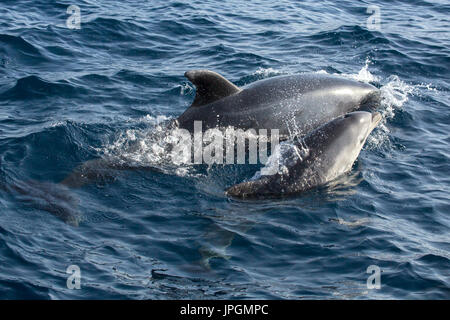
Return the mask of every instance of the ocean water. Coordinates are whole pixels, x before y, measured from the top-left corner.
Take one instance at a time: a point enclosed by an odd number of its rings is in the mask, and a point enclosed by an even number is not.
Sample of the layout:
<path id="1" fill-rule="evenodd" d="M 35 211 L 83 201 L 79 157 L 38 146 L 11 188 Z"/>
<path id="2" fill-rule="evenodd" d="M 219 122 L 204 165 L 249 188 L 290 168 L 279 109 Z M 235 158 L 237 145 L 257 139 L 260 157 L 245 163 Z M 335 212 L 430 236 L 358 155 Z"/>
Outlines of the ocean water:
<path id="1" fill-rule="evenodd" d="M 0 299 L 450 299 L 450 110 L 450 5 L 448 1 L 235 1 L 208 1 L 4 0 L 0 1 Z M 382 124 L 371 134 L 351 172 L 326 187 L 286 199 L 251 201 L 231 200 L 224 195 L 224 189 L 256 173 L 253 166 L 186 166 L 168 161 L 166 149 L 168 137 L 164 123 L 179 116 L 192 102 L 196 89 L 182 76 L 186 70 L 200 68 L 216 70 L 239 86 L 272 76 L 310 72 L 336 74 L 376 85 L 382 91 Z M 57 184 L 82 163 L 99 158 L 114 159 L 130 166 L 127 170 L 100 169 L 94 182 L 75 189 Z M 368 266 L 377 266 L 380 271 L 380 289 L 367 287 Z M 73 264 L 80 269 L 80 289 L 70 289 L 73 278 L 67 271 Z M 371 24 L 373 11 L 366 12 L 370 5 L 379 6 L 379 24 Z M 76 11 L 68 10 L 70 5 L 79 6 L 81 21 L 77 29 Z"/>

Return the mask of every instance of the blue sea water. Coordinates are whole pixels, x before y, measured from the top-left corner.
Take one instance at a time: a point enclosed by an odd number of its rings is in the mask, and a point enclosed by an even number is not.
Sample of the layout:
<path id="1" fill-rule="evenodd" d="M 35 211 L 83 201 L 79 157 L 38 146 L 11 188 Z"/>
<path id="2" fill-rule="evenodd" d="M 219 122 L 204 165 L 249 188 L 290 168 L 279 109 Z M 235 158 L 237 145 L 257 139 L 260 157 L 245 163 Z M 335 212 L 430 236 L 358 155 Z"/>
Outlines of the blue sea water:
<path id="1" fill-rule="evenodd" d="M 450 109 L 450 3 L 446 1 L 263 1 L 213 1 L 1 0 L 0 13 L 0 299 L 229 299 L 450 299 Z M 312 72 L 336 74 L 375 85 L 381 89 L 383 122 L 370 136 L 351 172 L 334 184 L 290 199 L 239 201 L 226 198 L 222 191 L 252 174 L 254 167 L 222 166 L 177 166 L 167 160 L 165 122 L 180 115 L 192 102 L 196 89 L 182 76 L 186 70 L 203 68 L 216 70 L 239 86 L 276 75 Z M 57 184 L 85 161 L 104 157 L 117 158 L 135 170 L 106 170 L 94 183 L 70 190 Z M 373 264 L 381 269 L 380 289 L 367 288 L 367 268 Z M 81 289 L 69 289 L 67 267 L 77 265 L 81 273 Z M 378 31 L 366 23 L 372 12 L 366 10 L 371 5 L 379 6 L 380 22 Z M 80 29 L 73 29 L 72 16 L 69 5 L 78 5 L 81 17 Z M 68 212 L 75 218 L 78 226 L 58 218 Z"/>

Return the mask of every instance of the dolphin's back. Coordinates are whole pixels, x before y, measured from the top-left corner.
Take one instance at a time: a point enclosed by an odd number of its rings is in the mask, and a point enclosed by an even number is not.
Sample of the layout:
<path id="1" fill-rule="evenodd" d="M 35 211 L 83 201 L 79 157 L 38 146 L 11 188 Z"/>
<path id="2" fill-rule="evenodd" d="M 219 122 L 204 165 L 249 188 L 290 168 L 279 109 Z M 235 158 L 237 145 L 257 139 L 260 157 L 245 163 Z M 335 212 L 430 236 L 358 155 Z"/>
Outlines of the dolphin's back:
<path id="1" fill-rule="evenodd" d="M 215 127 L 232 127 L 244 129 L 278 129 L 281 136 L 287 136 L 291 131 L 303 135 L 315 128 L 335 117 L 358 109 L 371 93 L 377 92 L 376 88 L 368 84 L 325 74 L 299 74 L 273 77 L 255 82 L 230 95 L 211 103 L 200 106 L 193 106 L 186 110 L 178 119 L 179 126 L 193 131 L 193 124 L 194 120 L 201 121 L 203 130 Z"/>

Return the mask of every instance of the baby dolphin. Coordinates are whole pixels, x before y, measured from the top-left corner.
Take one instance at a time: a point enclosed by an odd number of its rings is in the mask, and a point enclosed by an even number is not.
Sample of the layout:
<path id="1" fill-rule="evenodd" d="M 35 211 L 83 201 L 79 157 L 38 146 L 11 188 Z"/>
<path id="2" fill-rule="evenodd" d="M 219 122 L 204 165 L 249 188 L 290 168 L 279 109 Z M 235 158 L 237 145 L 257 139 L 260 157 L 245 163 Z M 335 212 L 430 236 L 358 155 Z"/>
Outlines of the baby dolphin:
<path id="1" fill-rule="evenodd" d="M 241 198 L 248 198 L 269 197 L 296 194 L 327 183 L 351 169 L 354 162 L 357 158 L 368 136 L 381 120 L 381 116 L 379 112 L 372 113 L 361 111 L 357 111 L 338 117 L 314 130 L 302 139 L 295 141 L 287 153 L 272 156 L 282 157 L 282 169 L 272 175 L 263 176 L 256 180 L 244 182 L 230 187 L 225 193 L 230 196 Z"/>

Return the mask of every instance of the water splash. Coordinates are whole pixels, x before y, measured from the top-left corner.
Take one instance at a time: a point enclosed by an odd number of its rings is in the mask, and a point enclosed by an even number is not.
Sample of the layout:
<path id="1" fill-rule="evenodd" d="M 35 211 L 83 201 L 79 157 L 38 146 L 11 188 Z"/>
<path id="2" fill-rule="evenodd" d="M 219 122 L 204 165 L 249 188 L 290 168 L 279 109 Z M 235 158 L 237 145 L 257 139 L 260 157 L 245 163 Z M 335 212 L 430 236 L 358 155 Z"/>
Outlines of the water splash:
<path id="1" fill-rule="evenodd" d="M 389 139 L 390 130 L 387 124 L 390 119 L 394 118 L 396 110 L 402 109 L 408 100 L 409 96 L 413 94 L 415 89 L 414 86 L 408 84 L 403 81 L 396 75 L 392 75 L 382 81 L 382 86 L 380 87 L 381 95 L 381 105 L 378 111 L 379 111 L 382 116 L 382 120 L 378 126 L 368 138 L 366 144 L 369 149 L 376 148 L 387 142 Z"/>
<path id="2" fill-rule="evenodd" d="M 259 76 L 260 76 L 263 78 L 265 78 L 280 75 L 284 74 L 284 72 L 280 70 L 275 69 L 271 67 L 267 68 L 265 68 L 259 67 L 254 73 L 254 75 Z"/>
<path id="3" fill-rule="evenodd" d="M 368 83 L 375 83 L 380 81 L 380 78 L 374 75 L 369 71 L 369 67 L 371 63 L 370 59 L 366 59 L 365 64 L 356 74 L 341 74 L 341 76 L 358 81 Z"/>
<path id="4" fill-rule="evenodd" d="M 182 176 L 188 175 L 193 167 L 189 165 L 182 159 L 174 158 L 176 155 L 171 152 L 172 145 L 177 142 L 173 134 L 174 130 L 170 125 L 172 120 L 170 117 L 162 116 L 155 117 L 148 115 L 139 119 L 137 123 L 147 123 L 148 127 L 141 129 L 128 129 L 119 133 L 114 142 L 105 146 L 99 150 L 105 158 L 111 159 L 119 164 L 123 164 L 129 167 L 144 168 L 153 168 L 164 173 Z"/>
<path id="5" fill-rule="evenodd" d="M 293 166 L 294 162 L 303 161 L 309 154 L 310 150 L 308 146 L 304 143 L 303 138 L 298 145 L 293 143 L 292 141 L 285 141 L 281 143 L 276 146 L 274 152 L 270 156 L 267 161 L 264 167 L 263 167 L 249 180 L 256 180 L 266 175 L 272 175 L 275 173 L 285 174 L 285 175 L 289 174 L 289 167 Z"/>

